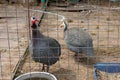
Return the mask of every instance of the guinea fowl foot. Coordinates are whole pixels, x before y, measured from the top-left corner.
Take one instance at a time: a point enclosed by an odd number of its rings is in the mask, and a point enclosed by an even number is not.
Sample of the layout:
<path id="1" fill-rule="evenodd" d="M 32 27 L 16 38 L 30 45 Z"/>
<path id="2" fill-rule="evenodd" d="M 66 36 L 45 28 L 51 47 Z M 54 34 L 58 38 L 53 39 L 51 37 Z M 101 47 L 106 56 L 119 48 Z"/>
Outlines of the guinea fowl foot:
<path id="1" fill-rule="evenodd" d="M 42 71 L 44 72 L 48 72 L 49 70 L 49 66 L 47 65 L 46 67 L 43 63 Z"/>
<path id="2" fill-rule="evenodd" d="M 45 65 L 43 63 L 42 70 L 44 73 L 45 71 Z"/>
<path id="3" fill-rule="evenodd" d="M 79 62 L 85 62 L 86 61 L 86 57 L 85 57 L 82 55 L 80 55 L 76 53 L 74 56 L 76 61 Z"/>
<path id="4" fill-rule="evenodd" d="M 78 58 L 78 62 L 85 63 L 83 62 L 87 62 L 87 58 L 85 57 L 80 57 L 82 58 Z"/>
<path id="5" fill-rule="evenodd" d="M 49 70 L 49 66 L 47 66 L 47 73 Z"/>
<path id="6" fill-rule="evenodd" d="M 76 53 L 75 53 L 74 57 L 75 55 L 75 57 L 79 55 Z"/>

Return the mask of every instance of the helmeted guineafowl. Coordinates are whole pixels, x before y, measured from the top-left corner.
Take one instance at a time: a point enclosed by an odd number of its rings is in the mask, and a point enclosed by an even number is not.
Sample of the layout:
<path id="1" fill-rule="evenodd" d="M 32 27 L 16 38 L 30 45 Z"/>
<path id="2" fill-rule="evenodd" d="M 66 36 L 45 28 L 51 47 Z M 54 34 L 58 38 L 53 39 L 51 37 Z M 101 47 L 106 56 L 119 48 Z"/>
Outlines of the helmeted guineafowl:
<path id="1" fill-rule="evenodd" d="M 79 53 L 83 53 L 86 55 L 84 56 L 90 57 L 94 55 L 93 44 L 92 37 L 88 34 L 89 33 L 84 30 L 84 29 L 78 27 L 70 28 L 69 30 L 65 21 L 64 20 L 61 26 L 65 27 L 64 28 L 64 40 L 68 49 L 76 53 L 76 55 L 81 54 Z"/>
<path id="2" fill-rule="evenodd" d="M 31 45 L 29 45 L 29 50 L 31 54 L 32 58 L 35 62 L 38 62 L 43 64 L 42 70 L 45 71 L 45 65 L 47 65 L 47 71 L 49 71 L 49 66 L 57 62 L 58 61 L 61 54 L 61 47 L 59 43 L 55 39 L 45 36 L 41 34 L 37 27 L 38 27 L 36 23 L 37 21 L 38 20 L 34 17 L 31 18 L 32 22 L 32 27 L 31 25 L 32 29 L 32 36 Z"/>

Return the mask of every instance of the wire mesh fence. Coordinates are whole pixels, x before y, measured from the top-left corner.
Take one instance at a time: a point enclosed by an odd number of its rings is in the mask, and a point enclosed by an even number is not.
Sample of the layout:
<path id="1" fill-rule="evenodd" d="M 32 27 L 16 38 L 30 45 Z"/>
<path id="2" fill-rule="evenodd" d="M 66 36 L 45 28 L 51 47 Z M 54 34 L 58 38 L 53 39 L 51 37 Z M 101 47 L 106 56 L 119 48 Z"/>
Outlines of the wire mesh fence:
<path id="1" fill-rule="evenodd" d="M 56 76 L 58 80 L 94 80 L 94 72 L 93 65 L 97 62 L 110 62 L 119 63 L 120 61 L 120 2 L 114 2 L 107 0 L 106 1 L 100 0 L 81 0 L 76 3 L 72 2 L 72 0 L 61 1 L 57 0 L 49 1 L 49 6 L 47 6 L 47 11 L 44 11 L 43 7 L 40 7 L 44 5 L 42 5 L 34 6 L 37 4 L 29 2 L 32 0 L 26 0 L 25 6 L 18 4 L 8 5 L 4 4 L 0 4 L 0 80 L 10 80 L 15 75 L 16 77 L 22 74 L 29 72 L 33 72 L 35 71 L 42 72 L 42 63 L 35 62 L 32 58 L 32 55 L 27 51 L 26 51 L 30 45 L 30 41 L 32 40 L 32 31 L 31 24 L 32 26 L 31 20 L 31 16 L 35 16 L 38 20 L 41 20 L 40 26 L 38 28 L 41 34 L 48 37 L 56 39 L 60 44 L 61 46 L 61 53 L 60 60 L 58 61 L 54 64 L 50 66 L 49 74 L 50 73 L 51 73 Z M 77 56 L 77 59 L 75 53 L 75 52 L 68 49 L 65 42 L 65 38 L 64 27 L 60 27 L 64 20 L 67 24 L 68 30 L 76 27 L 80 28 L 86 32 L 91 36 L 93 41 L 94 55 L 91 60 L 90 56 L 85 57 L 85 54 Z M 97 80 L 119 80 L 119 73 L 117 73 L 117 76 L 113 77 L 112 78 L 111 74 L 105 73 L 100 73 L 103 75 Z M 18 66 L 20 67 L 18 70 L 14 75 L 14 73 L 17 64 L 22 62 L 23 64 Z M 27 53 L 27 56 L 23 57 L 24 53 Z M 44 12 L 44 16 L 42 20 L 41 17 Z M 76 41 L 76 38 L 73 37 L 73 41 Z M 20 62 L 19 63 L 20 60 L 24 60 Z M 102 79 L 103 77 L 104 75 L 104 79 Z M 75 36 L 78 34 L 74 35 Z M 79 48 L 81 47 L 80 45 Z"/>

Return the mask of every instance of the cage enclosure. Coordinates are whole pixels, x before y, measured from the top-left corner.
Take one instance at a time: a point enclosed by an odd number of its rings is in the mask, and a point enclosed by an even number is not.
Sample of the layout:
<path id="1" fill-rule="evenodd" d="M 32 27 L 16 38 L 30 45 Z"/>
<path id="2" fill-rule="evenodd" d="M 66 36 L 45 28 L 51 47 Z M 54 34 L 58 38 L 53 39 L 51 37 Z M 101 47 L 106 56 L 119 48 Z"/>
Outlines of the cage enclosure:
<path id="1" fill-rule="evenodd" d="M 12 5 L 0 4 L 0 80 L 13 80 L 17 77 L 21 76 L 27 73 L 38 72 L 42 72 L 43 64 L 44 63 L 36 62 L 36 61 L 33 55 L 32 54 L 33 48 L 34 50 L 34 55 L 37 55 L 38 60 L 37 61 L 49 61 L 49 59 L 53 60 L 53 66 L 52 63 L 49 69 L 49 73 L 55 75 L 58 80 L 94 80 L 94 76 L 93 75 L 95 69 L 95 75 L 97 75 L 97 78 L 105 78 L 100 80 L 120 80 L 119 72 L 120 70 L 119 64 L 120 60 L 120 2 L 113 2 L 109 0 L 74 0 L 75 1 L 80 1 L 76 4 L 67 6 L 67 2 L 68 3 L 73 0 L 61 0 L 61 2 L 57 1 L 59 0 L 54 0 L 56 2 L 52 2 L 53 0 L 49 0 L 50 5 L 45 7 L 47 8 L 46 9 L 41 6 L 42 5 L 35 6 L 36 3 L 31 4 L 31 1 L 38 1 L 36 0 L 25 0 L 25 6 L 16 3 Z M 41 33 L 43 36 L 40 43 L 37 44 L 36 41 L 33 41 L 39 47 L 34 47 L 34 48 L 30 46 L 32 43 L 32 40 L 34 40 L 32 33 L 32 23 L 31 18 L 32 16 L 36 17 L 39 21 L 40 26 L 37 27 L 37 32 L 38 30 L 40 35 Z M 54 52 L 58 51 L 56 46 L 56 49 L 52 50 L 51 49 L 55 48 L 48 45 L 57 45 L 53 43 L 49 43 L 48 37 L 51 38 L 56 39 L 56 41 L 60 43 L 61 49 L 61 54 L 56 56 L 55 55 L 56 59 L 57 60 L 49 58 L 52 57 L 48 55 L 47 60 L 44 60 L 44 55 L 44 54 L 49 53 L 50 52 L 53 56 L 54 54 Z M 86 48 L 92 49 L 93 56 L 87 56 L 86 58 L 85 52 L 89 52 Z M 82 35 L 82 37 L 78 34 L 80 31 L 85 32 L 90 35 Z M 42 48 L 40 54 L 43 54 L 43 55 L 39 56 L 40 55 L 35 53 L 39 52 L 35 50 L 35 48 L 37 49 Z M 62 3 L 65 7 L 57 6 L 55 5 L 60 4 L 65 1 L 66 1 L 66 4 Z M 67 27 L 62 25 L 64 20 L 65 23 L 66 21 Z M 65 30 L 68 29 L 67 31 L 72 31 L 65 34 L 64 30 Z M 79 49 L 87 50 L 82 53 Z M 82 55 L 75 55 L 78 50 L 78 54 L 84 54 Z M 118 71 L 118 73 L 107 73 L 109 72 L 113 72 Z M 67 36 L 67 37 L 71 39 L 63 39 Z M 79 45 L 79 42 L 83 46 L 78 46 L 76 45 Z M 45 4 L 47 4 L 48 0 L 46 0 Z M 73 49 L 73 51 L 69 49 L 69 47 Z M 73 48 L 73 45 L 78 47 Z M 82 44 L 83 42 L 85 40 L 84 44 Z M 94 68 L 93 67 L 93 63 L 94 65 L 95 63 Z M 32 76 L 27 76 L 32 78 Z M 93 42 L 93 44 L 89 43 Z M 39 40 L 41 39 L 36 38 Z M 2 0 L 0 0 L 1 3 Z M 67 44 L 65 42 L 66 40 Z M 35 37 L 37 36 L 36 34 Z M 83 38 L 86 37 L 88 38 Z M 30 52 L 31 49 L 31 54 Z M 59 56 L 59 61 L 58 59 Z M 116 64 L 111 64 L 114 63 Z"/>

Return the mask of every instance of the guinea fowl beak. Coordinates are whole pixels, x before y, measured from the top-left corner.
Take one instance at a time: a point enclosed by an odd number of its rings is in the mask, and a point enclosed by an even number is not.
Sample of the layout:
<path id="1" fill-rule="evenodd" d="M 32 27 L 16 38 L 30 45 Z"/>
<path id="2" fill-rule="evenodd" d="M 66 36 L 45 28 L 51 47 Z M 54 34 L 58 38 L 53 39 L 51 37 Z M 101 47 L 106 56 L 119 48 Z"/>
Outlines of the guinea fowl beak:
<path id="1" fill-rule="evenodd" d="M 60 25 L 61 29 L 63 26 L 64 25 Z"/>
<path id="2" fill-rule="evenodd" d="M 62 25 L 61 23 L 59 27 L 63 28 L 62 27 L 64 26 L 63 22 Z"/>

